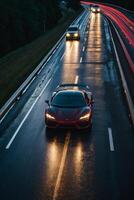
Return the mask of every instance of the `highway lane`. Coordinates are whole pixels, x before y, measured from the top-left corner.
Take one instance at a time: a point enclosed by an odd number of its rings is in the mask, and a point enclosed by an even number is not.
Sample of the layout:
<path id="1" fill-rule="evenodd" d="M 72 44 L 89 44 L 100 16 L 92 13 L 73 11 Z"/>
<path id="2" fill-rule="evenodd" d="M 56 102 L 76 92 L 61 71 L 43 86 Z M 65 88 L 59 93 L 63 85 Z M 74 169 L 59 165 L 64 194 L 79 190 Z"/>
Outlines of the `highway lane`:
<path id="1" fill-rule="evenodd" d="M 125 106 L 122 99 L 120 83 L 116 70 L 117 64 L 113 56 L 107 24 L 104 20 L 101 14 L 92 14 L 87 36 L 85 34 L 80 42 L 76 41 L 63 43 L 63 49 L 61 53 L 57 52 L 59 55 L 56 60 L 55 56 L 51 58 L 51 62 L 55 67 L 52 76 L 48 77 L 41 88 L 42 94 L 36 90 L 27 104 L 22 115 L 20 114 L 19 119 L 14 120 L 12 124 L 4 131 L 6 132 L 1 139 L 0 166 L 0 195 L 2 200 L 17 199 L 32 199 L 46 200 L 53 199 L 63 199 L 67 200 L 80 199 L 111 199 L 130 199 L 130 195 L 134 196 L 133 189 L 134 170 L 133 172 L 134 160 L 133 154 L 134 150 L 134 138 L 126 112 Z M 62 82 L 81 83 L 87 83 L 93 92 L 95 101 L 94 107 L 93 126 L 91 133 L 86 134 L 86 132 L 78 133 L 78 131 L 62 130 L 57 130 L 54 136 L 50 132 L 46 132 L 44 120 L 44 111 L 46 106 L 45 101 L 54 90 L 56 86 Z M 16 136 L 10 145 L 8 145 L 12 135 L 18 130 Z M 28 112 L 38 96 L 38 100 L 28 114 Z M 84 29 L 85 23 L 82 24 Z"/>
<path id="2" fill-rule="evenodd" d="M 4 133 L 5 131 L 15 118 L 19 119 L 18 114 L 22 114 L 22 120 L 25 115 L 29 107 L 32 103 L 33 100 L 34 102 L 34 97 L 31 101 L 32 98 L 31 97 L 33 93 L 36 94 L 40 92 L 45 85 L 48 80 L 53 74 L 55 69 L 55 65 L 59 66 L 58 63 L 63 59 L 65 46 L 63 41 L 61 41 L 59 45 L 56 48 L 53 53 L 46 61 L 41 68 L 37 74 L 23 92 L 22 94 L 11 108 L 4 117 L 0 121 L 1 126 L 0 127 L 0 135 L 2 135 L 4 129 Z M 88 16 L 89 14 L 87 11 L 83 12 L 81 16 L 72 23 L 78 24 L 81 31 L 81 35 L 82 35 L 81 39 L 83 40 L 83 38 L 86 35 L 85 30 L 87 23 L 87 19 L 89 24 Z M 17 120 L 20 121 L 17 123 L 20 123 L 21 119 Z M 24 114 L 23 113 L 23 111 L 26 111 Z M 27 107 L 26 109 L 23 107 Z M 81 44 L 80 49 L 82 45 Z M 36 92 L 33 91 L 37 90 L 36 91 Z M 28 103 L 29 106 L 27 106 Z M 20 100 L 21 97 L 21 102 Z"/>

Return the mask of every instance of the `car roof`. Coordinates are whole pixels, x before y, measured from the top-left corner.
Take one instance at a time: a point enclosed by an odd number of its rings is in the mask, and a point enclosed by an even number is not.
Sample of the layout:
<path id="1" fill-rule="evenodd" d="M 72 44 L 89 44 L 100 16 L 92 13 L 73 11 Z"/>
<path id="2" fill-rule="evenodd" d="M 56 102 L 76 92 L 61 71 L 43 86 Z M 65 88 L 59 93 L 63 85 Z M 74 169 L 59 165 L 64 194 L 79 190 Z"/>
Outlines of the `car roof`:
<path id="1" fill-rule="evenodd" d="M 79 29 L 79 26 L 77 25 L 72 25 L 74 26 L 69 26 L 67 30 L 74 29 Z"/>
<path id="2" fill-rule="evenodd" d="M 74 27 L 78 27 L 77 28 L 80 26 L 76 25 L 70 25 L 69 28 L 72 27 L 70 28 Z"/>
<path id="3" fill-rule="evenodd" d="M 93 4 L 95 5 L 91 5 L 94 7 L 99 7 L 99 5 Z"/>
<path id="4" fill-rule="evenodd" d="M 58 94 L 62 94 L 65 95 L 63 94 L 71 95 L 75 95 L 73 94 L 79 95 L 83 95 L 83 91 L 79 90 L 74 90 L 76 89 L 72 90 L 74 89 L 65 90 L 67 89 L 63 90 L 61 90 L 56 93 Z"/>
<path id="5" fill-rule="evenodd" d="M 62 90 L 66 90 L 64 89 L 69 90 L 74 90 L 75 89 L 76 91 L 76 87 L 78 91 L 79 90 L 84 91 L 82 90 L 86 91 L 84 90 L 89 91 L 89 89 L 88 85 L 82 84 L 78 84 L 68 83 L 64 83 L 59 85 L 58 85 L 56 89 L 56 91 Z"/>

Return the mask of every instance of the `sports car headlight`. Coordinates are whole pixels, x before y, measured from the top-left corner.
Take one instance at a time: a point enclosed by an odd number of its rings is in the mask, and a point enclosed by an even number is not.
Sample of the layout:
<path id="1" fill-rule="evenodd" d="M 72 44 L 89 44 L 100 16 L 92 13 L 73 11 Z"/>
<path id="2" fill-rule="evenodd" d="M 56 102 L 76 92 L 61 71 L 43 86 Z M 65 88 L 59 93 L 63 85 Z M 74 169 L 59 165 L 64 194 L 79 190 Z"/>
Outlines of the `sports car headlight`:
<path id="1" fill-rule="evenodd" d="M 68 33 L 65 35 L 68 37 L 71 35 Z"/>
<path id="2" fill-rule="evenodd" d="M 75 33 L 74 36 L 77 37 L 78 37 L 78 33 Z"/>
<path id="3" fill-rule="evenodd" d="M 80 120 L 88 120 L 91 114 L 89 113 L 87 114 L 86 114 L 80 117 Z"/>
<path id="4" fill-rule="evenodd" d="M 55 120 L 55 117 L 47 113 L 46 114 L 46 118 L 49 119 Z"/>

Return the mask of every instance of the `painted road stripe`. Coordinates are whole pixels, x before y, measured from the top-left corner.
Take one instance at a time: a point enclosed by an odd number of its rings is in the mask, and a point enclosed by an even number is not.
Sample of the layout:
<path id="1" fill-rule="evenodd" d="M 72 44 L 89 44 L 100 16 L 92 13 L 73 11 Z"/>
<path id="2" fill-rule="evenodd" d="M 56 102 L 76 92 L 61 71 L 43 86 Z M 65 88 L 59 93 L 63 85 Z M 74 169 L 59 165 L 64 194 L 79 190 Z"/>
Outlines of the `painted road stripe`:
<path id="1" fill-rule="evenodd" d="M 41 69 L 40 69 L 37 74 L 41 74 L 39 73 L 43 70 Z"/>
<path id="2" fill-rule="evenodd" d="M 55 49 L 52 54 L 55 54 L 56 50 L 57 49 Z"/>
<path id="3" fill-rule="evenodd" d="M 62 60 L 65 54 L 65 52 L 60 59 L 60 62 Z"/>
<path id="4" fill-rule="evenodd" d="M 62 176 L 65 163 L 66 159 L 67 153 L 68 148 L 70 139 L 70 133 L 68 133 L 66 137 L 64 147 L 61 161 L 58 174 L 55 187 L 53 196 L 53 200 L 57 200 L 55 199 L 57 198 L 59 189 Z"/>
<path id="5" fill-rule="evenodd" d="M 83 53 L 85 50 L 85 45 L 83 48 Z"/>
<path id="6" fill-rule="evenodd" d="M 55 199 L 57 198 L 60 185 L 62 176 L 65 163 L 67 155 L 68 145 L 69 147 L 70 136 L 70 132 L 69 132 L 66 137 L 64 147 L 61 161 L 58 174 L 55 187 L 53 196 L 53 200 L 57 200 Z M 79 78 L 78 74 L 75 78 L 75 84 L 77 84 L 79 79 Z"/>
<path id="7" fill-rule="evenodd" d="M 114 151 L 114 146 L 113 142 L 112 129 L 110 128 L 108 128 L 109 140 L 110 147 L 110 151 Z"/>
<path id="8" fill-rule="evenodd" d="M 79 83 L 78 82 L 79 77 L 78 74 L 75 78 L 75 84 Z"/>
<path id="9" fill-rule="evenodd" d="M 22 126 L 26 120 L 33 108 L 43 93 L 50 82 L 51 80 L 50 78 L 47 83 L 43 89 L 40 94 L 36 99 L 32 106 L 31 107 L 22 121 L 17 129 L 9 142 L 6 147 L 6 149 L 9 149 L 14 140 Z"/>
<path id="10" fill-rule="evenodd" d="M 82 61 L 82 56 L 80 59 L 80 64 Z"/>

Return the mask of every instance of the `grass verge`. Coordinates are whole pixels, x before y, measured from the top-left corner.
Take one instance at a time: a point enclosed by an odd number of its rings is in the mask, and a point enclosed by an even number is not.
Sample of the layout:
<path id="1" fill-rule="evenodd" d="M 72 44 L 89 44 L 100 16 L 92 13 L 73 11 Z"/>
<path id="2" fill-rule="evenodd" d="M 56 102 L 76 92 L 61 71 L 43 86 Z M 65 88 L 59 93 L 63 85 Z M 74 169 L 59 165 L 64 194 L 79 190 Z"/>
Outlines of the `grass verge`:
<path id="1" fill-rule="evenodd" d="M 12 52 L 0 59 L 0 106 L 1 108 L 4 104 L 17 89 L 24 81 L 30 74 L 50 50 L 63 34 L 69 25 L 78 15 L 82 11 L 80 11 L 76 13 L 68 12 L 65 17 L 61 20 L 57 26 L 32 42 Z"/>

